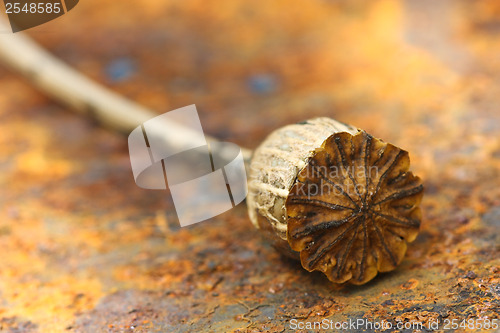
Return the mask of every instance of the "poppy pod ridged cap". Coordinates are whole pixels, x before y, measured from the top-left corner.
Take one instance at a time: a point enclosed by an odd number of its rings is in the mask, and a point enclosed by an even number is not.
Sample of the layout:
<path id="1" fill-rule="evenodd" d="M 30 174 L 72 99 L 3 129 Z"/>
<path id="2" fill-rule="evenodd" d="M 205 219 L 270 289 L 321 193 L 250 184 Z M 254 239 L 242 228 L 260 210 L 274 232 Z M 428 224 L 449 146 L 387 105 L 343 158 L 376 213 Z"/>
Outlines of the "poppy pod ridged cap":
<path id="1" fill-rule="evenodd" d="M 408 244 L 417 237 L 421 218 L 420 204 L 423 194 L 423 186 L 421 180 L 409 171 L 409 156 L 407 152 L 372 136 L 360 129 L 323 117 L 283 127 L 271 133 L 255 151 L 250 164 L 249 185 L 247 204 L 251 221 L 278 250 L 301 261 L 302 266 L 309 271 L 322 271 L 332 282 L 341 283 L 363 284 L 374 278 L 377 273 L 393 270 L 403 260 Z"/>

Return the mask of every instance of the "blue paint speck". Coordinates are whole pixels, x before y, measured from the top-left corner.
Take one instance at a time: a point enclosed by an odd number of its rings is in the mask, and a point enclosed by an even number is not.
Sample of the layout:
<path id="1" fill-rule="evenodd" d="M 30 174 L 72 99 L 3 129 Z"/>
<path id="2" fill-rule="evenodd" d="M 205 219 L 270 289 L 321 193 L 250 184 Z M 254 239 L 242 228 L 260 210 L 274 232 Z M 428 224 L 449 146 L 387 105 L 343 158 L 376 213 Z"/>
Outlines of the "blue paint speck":
<path id="1" fill-rule="evenodd" d="M 277 80 L 275 76 L 270 74 L 258 74 L 251 76 L 248 80 L 248 84 L 251 91 L 257 94 L 266 94 L 274 92 L 277 88 Z"/>
<path id="2" fill-rule="evenodd" d="M 107 76 L 111 81 L 116 82 L 125 81 L 135 74 L 137 68 L 136 64 L 132 59 L 128 58 L 118 58 L 109 63 L 106 68 L 106 72 Z"/>

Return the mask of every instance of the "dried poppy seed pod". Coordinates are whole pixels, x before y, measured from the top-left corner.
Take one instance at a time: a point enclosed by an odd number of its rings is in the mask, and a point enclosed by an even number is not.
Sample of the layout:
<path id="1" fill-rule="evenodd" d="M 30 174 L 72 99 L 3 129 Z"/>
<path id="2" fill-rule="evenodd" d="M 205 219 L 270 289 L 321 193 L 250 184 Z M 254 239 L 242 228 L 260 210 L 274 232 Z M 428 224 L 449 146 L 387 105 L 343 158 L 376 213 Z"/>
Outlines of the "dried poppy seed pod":
<path id="1" fill-rule="evenodd" d="M 406 251 L 407 244 L 416 238 L 420 224 L 421 214 L 419 206 L 423 193 L 423 187 L 419 178 L 409 172 L 409 158 L 407 152 L 373 137 L 361 130 L 328 118 L 317 118 L 302 123 L 286 126 L 271 133 L 255 152 L 250 165 L 250 177 L 247 205 L 251 221 L 282 252 L 300 260 L 307 271 L 321 270 L 332 282 L 362 284 L 374 278 L 377 273 L 393 270 L 402 260 Z"/>

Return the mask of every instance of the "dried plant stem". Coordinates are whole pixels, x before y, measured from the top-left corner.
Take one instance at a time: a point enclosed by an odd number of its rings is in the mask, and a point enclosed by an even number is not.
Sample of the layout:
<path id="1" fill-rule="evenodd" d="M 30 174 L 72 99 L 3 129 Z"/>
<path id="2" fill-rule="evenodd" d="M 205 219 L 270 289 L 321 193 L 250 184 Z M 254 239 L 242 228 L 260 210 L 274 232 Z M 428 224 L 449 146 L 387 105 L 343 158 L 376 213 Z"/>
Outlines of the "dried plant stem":
<path id="1" fill-rule="evenodd" d="M 0 62 L 23 75 L 35 86 L 44 93 L 79 113 L 90 116 L 106 127 L 124 133 L 128 133 L 144 122 L 158 115 L 145 107 L 119 95 L 94 82 L 54 57 L 22 33 L 0 33 Z M 188 141 L 195 136 L 192 130 L 180 124 L 176 124 L 173 131 L 159 133 L 171 145 L 181 144 L 183 139 Z M 243 156 L 248 162 L 252 152 L 246 149 L 242 149 Z M 4 22 L 0 20 L 0 31 L 7 31 L 11 29 Z M 207 141 L 218 141 L 214 138 L 207 137 Z"/>

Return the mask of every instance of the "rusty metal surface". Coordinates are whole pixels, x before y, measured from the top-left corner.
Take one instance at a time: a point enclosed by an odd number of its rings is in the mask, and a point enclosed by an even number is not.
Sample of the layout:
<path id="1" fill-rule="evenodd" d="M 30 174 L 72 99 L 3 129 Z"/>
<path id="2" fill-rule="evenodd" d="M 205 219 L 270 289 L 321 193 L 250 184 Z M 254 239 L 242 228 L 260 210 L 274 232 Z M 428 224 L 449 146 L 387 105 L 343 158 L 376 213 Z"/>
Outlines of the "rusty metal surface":
<path id="1" fill-rule="evenodd" d="M 262 240 L 249 221 L 244 204 L 208 222 L 184 228 L 178 227 L 173 208 L 166 192 L 139 190 L 133 181 L 124 137 L 104 130 L 86 118 L 74 115 L 36 92 L 21 78 L 0 67 L 0 332 L 281 332 L 290 331 L 290 319 L 315 322 L 327 318 L 336 322 L 364 318 L 372 321 L 411 322 L 499 318 L 500 294 L 500 80 L 500 7 L 498 1 L 277 1 L 258 4 L 242 1 L 108 1 L 83 1 L 73 12 L 30 32 L 32 37 L 79 70 L 128 97 L 162 112 L 196 102 L 207 134 L 255 148 L 268 132 L 282 125 L 314 116 L 329 116 L 354 125 L 409 151 L 414 172 L 424 179 L 423 220 L 420 235 L 409 247 L 406 259 L 394 272 L 382 274 L 364 286 L 335 286 L 319 273 L 308 273 L 297 263 L 281 256 Z"/>

